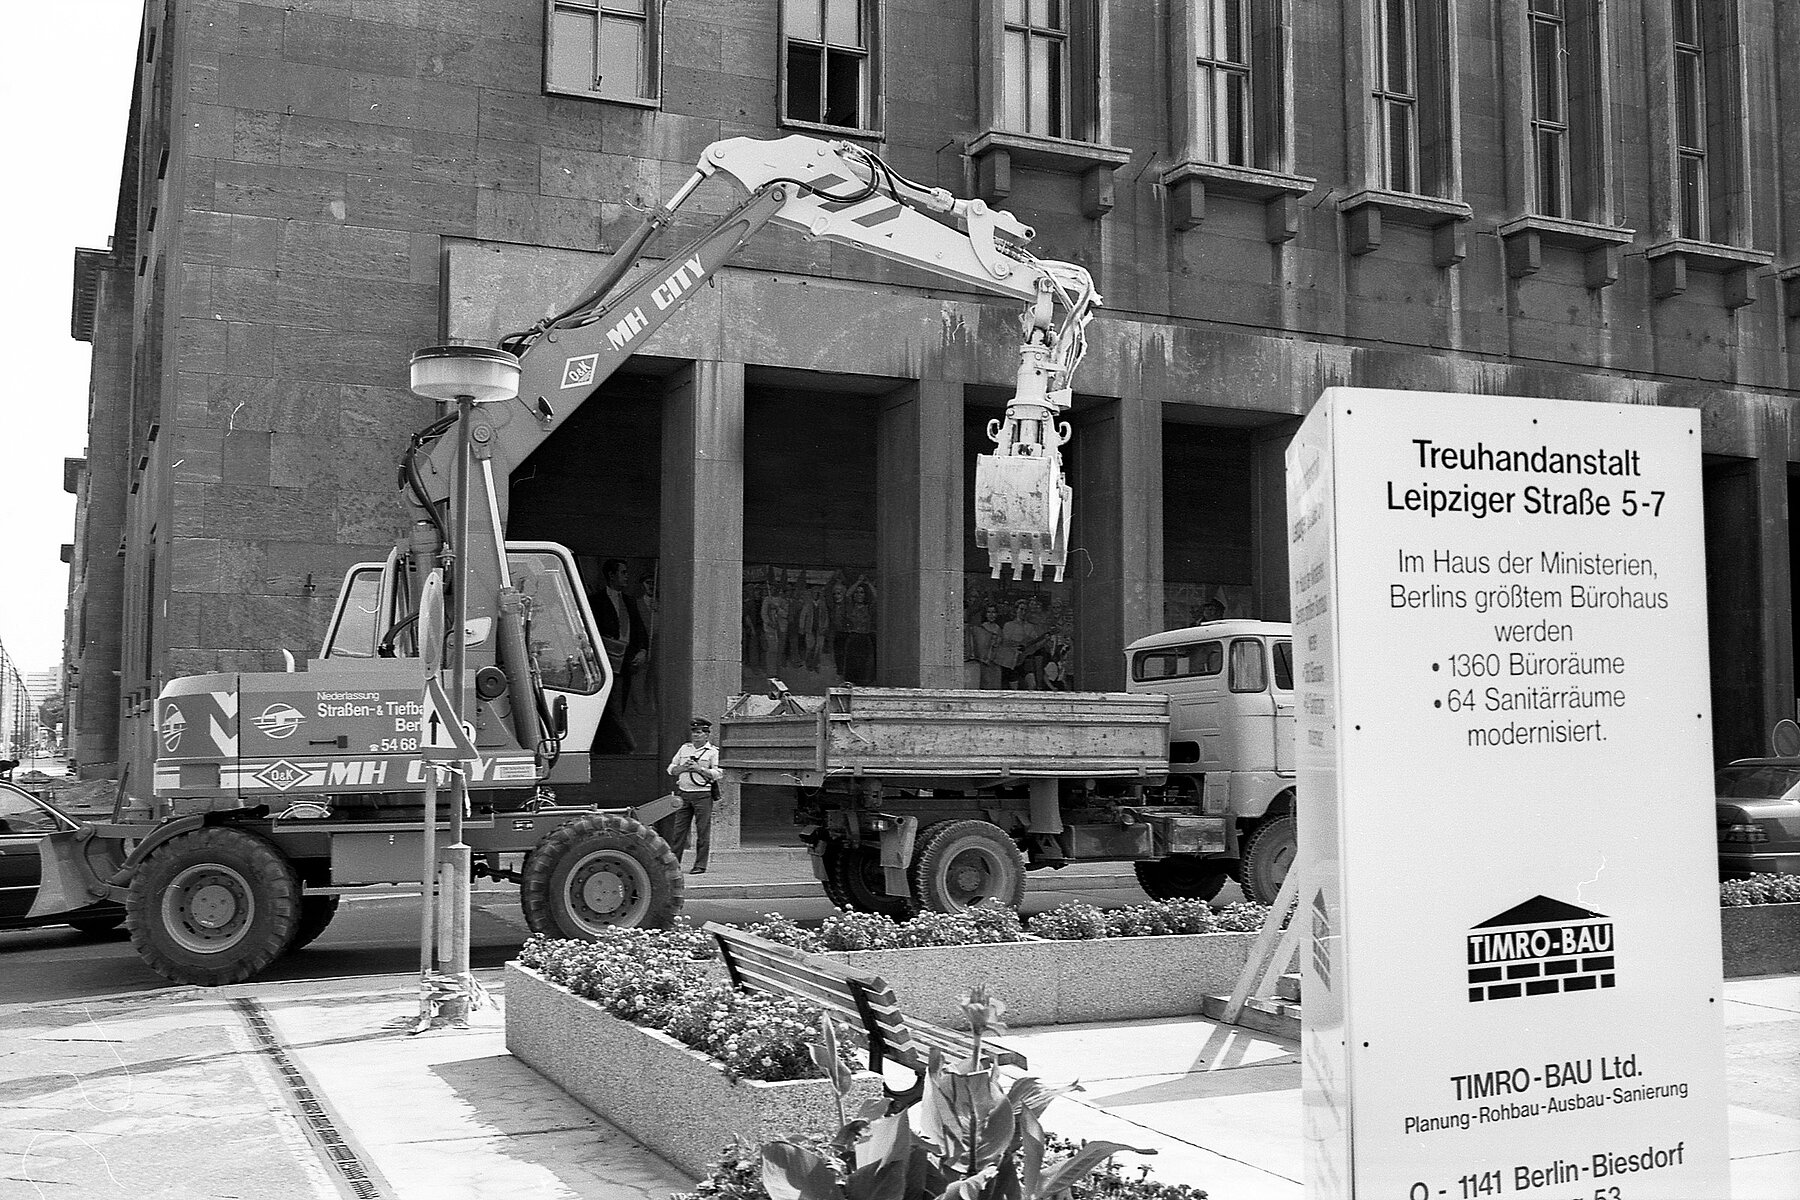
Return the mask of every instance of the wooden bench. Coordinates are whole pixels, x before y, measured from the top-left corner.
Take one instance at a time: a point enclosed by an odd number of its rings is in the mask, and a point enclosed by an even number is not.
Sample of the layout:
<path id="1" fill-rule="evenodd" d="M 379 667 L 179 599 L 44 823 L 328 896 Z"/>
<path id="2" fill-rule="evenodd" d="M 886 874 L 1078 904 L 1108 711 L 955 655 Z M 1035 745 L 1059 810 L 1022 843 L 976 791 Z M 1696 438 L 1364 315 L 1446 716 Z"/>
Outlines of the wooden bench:
<path id="1" fill-rule="evenodd" d="M 972 1035 L 904 1016 L 890 986 L 878 976 L 851 971 L 831 960 L 727 926 L 709 922 L 702 928 L 714 936 L 731 982 L 738 988 L 807 1000 L 823 1008 L 847 1028 L 851 1037 L 867 1050 L 871 1070 L 880 1073 L 884 1059 L 894 1061 L 923 1076 L 932 1047 L 954 1060 L 969 1059 L 975 1047 Z M 1028 1065 L 1023 1055 L 984 1038 L 981 1044 L 982 1061 L 1022 1069 Z"/>

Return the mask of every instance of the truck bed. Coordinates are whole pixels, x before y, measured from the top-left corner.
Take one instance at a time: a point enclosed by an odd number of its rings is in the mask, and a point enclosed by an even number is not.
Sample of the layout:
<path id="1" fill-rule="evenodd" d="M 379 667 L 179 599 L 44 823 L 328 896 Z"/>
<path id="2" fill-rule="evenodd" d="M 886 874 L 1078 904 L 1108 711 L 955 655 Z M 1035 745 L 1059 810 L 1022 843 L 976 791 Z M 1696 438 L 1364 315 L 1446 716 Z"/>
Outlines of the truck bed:
<path id="1" fill-rule="evenodd" d="M 791 697 L 782 708 L 806 707 L 809 711 L 770 711 L 776 703 L 760 696 L 738 696 L 720 721 L 720 764 L 743 783 L 818 787 L 827 781 L 867 776 L 894 782 L 915 780 L 924 785 L 952 780 L 997 781 L 1038 777 L 1163 777 L 1167 768 L 1168 699 L 1162 694 L 878 688 L 832 688 L 825 697 Z"/>

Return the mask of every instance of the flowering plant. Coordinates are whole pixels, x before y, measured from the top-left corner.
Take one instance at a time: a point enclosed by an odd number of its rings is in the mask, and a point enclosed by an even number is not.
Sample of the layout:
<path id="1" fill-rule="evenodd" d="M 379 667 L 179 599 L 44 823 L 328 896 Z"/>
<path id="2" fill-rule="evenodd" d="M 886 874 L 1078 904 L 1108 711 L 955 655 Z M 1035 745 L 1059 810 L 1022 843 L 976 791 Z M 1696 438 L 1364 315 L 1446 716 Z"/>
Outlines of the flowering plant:
<path id="1" fill-rule="evenodd" d="M 736 990 L 711 976 L 693 952 L 696 947 L 685 931 L 610 929 L 593 943 L 532 937 L 519 954 L 521 964 L 540 972 L 550 981 L 596 1003 L 613 1016 L 660 1030 L 720 1062 L 729 1077 L 771 1081 L 818 1077 L 821 1073 L 806 1043 L 820 1018 L 820 1008 L 804 1001 Z"/>
<path id="2" fill-rule="evenodd" d="M 1720 884 L 1721 905 L 1727 907 L 1782 903 L 1800 902 L 1800 875 L 1757 873 L 1746 879 L 1725 880 Z"/>
<path id="3" fill-rule="evenodd" d="M 1174 899 L 1146 903 L 1106 912 L 1079 900 L 1062 904 L 1030 919 L 1026 930 L 1034 936 L 1057 940 L 1259 931 L 1268 911 L 1264 906 L 1248 902 L 1234 903 L 1216 911 L 1199 899 Z"/>

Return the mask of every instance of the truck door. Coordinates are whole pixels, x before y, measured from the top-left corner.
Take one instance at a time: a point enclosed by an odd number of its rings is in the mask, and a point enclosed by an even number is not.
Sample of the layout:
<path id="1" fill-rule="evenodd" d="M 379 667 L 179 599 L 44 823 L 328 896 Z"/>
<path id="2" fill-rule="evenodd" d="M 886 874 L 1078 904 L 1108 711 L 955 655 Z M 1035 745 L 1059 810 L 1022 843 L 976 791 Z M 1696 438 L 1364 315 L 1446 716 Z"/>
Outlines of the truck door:
<path id="1" fill-rule="evenodd" d="M 1272 664 L 1272 696 L 1275 714 L 1275 770 L 1282 772 L 1293 772 L 1297 770 L 1295 744 L 1296 722 L 1295 696 L 1293 682 L 1293 659 L 1291 638 L 1271 639 L 1270 648 Z"/>
<path id="2" fill-rule="evenodd" d="M 1276 768 L 1276 744 L 1277 708 L 1270 686 L 1270 673 L 1266 646 L 1260 637 L 1238 637 L 1230 641 L 1228 679 L 1230 698 L 1226 719 L 1227 740 L 1232 756 L 1231 769 L 1239 771 L 1268 771 Z"/>

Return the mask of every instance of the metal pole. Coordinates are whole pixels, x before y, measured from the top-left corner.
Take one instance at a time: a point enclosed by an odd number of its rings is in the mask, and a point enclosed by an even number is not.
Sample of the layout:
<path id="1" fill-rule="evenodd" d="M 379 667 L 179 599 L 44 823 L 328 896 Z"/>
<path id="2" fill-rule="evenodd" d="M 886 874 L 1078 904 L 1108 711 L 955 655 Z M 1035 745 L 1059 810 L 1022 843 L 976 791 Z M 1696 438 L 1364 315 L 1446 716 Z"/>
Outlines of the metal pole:
<path id="1" fill-rule="evenodd" d="M 441 1006 L 440 1015 L 454 1022 L 466 1022 L 470 1003 L 469 984 L 469 871 L 470 851 L 464 840 L 464 814 L 468 799 L 468 763 L 453 779 L 449 824 L 450 843 L 443 854 L 450 885 L 450 936 L 448 972 L 455 977 L 458 991 Z M 450 621 L 453 632 L 451 697 L 455 710 L 451 719 L 462 722 L 467 666 L 467 596 L 469 528 L 469 473 L 473 396 L 458 397 L 459 450 L 455 471 L 453 591 Z"/>

